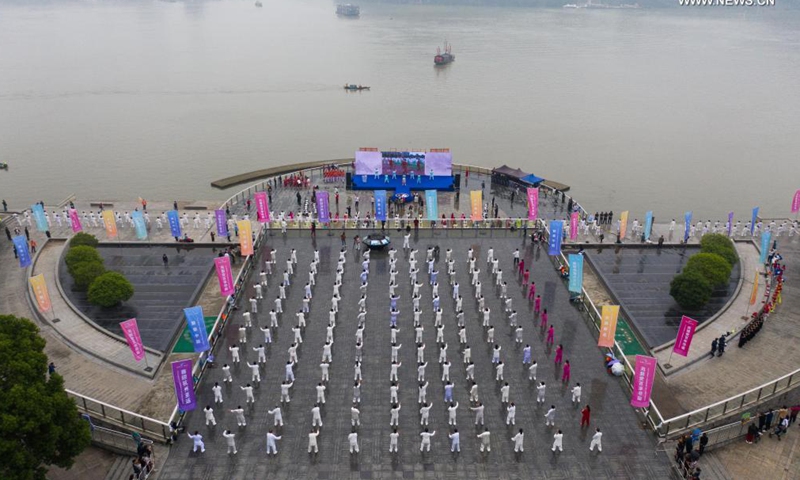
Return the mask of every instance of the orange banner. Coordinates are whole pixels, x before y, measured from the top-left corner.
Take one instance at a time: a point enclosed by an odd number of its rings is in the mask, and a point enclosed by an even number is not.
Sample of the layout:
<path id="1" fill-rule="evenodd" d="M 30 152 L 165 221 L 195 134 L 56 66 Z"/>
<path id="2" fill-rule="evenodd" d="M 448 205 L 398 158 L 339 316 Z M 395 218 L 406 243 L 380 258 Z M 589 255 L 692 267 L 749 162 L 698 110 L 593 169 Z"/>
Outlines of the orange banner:
<path id="1" fill-rule="evenodd" d="M 251 222 L 249 219 L 236 222 L 239 229 L 238 234 L 240 243 L 241 255 L 245 256 L 254 254 Z"/>
<path id="2" fill-rule="evenodd" d="M 482 210 L 482 191 L 476 190 L 470 192 L 471 206 L 471 220 L 476 221 L 483 219 Z"/>
<path id="3" fill-rule="evenodd" d="M 754 277 L 753 288 L 750 299 L 749 303 L 750 305 L 754 305 L 756 303 L 758 294 L 759 274 L 760 273 L 756 272 Z"/>
<path id="4" fill-rule="evenodd" d="M 604 305 L 602 307 L 600 331 L 598 342 L 598 346 L 605 347 L 613 347 L 615 340 L 615 335 L 619 310 L 620 307 L 615 305 Z"/>
<path id="5" fill-rule="evenodd" d="M 621 212 L 620 219 L 620 238 L 621 240 L 625 238 L 627 231 L 627 224 L 629 212 L 627 211 L 623 211 L 625 212 Z"/>
<path id="6" fill-rule="evenodd" d="M 46 312 L 50 310 L 52 305 L 46 283 L 43 274 L 39 274 L 28 279 L 32 288 L 38 305 L 41 312 Z"/>
<path id="7" fill-rule="evenodd" d="M 108 238 L 113 238 L 117 237 L 117 228 L 116 221 L 114 216 L 114 212 L 110 210 L 102 210 L 102 217 L 106 233 Z"/>

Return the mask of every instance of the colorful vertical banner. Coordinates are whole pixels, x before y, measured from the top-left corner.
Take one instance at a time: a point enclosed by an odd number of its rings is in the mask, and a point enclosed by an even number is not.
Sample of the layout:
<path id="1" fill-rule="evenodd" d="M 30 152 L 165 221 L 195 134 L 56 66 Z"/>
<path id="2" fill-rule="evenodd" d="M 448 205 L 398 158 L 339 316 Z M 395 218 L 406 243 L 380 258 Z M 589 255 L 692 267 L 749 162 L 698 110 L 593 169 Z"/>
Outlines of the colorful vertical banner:
<path id="1" fill-rule="evenodd" d="M 229 257 L 225 255 L 221 257 L 216 257 L 214 260 L 216 271 L 219 281 L 221 296 L 227 296 L 234 293 L 234 285 L 230 261 Z"/>
<path id="2" fill-rule="evenodd" d="M 470 219 L 474 221 L 479 221 L 483 219 L 482 202 L 482 191 L 478 190 L 470 191 L 471 211 Z"/>
<path id="3" fill-rule="evenodd" d="M 148 236 L 146 224 L 142 211 L 137 210 L 132 211 L 132 220 L 134 224 L 135 231 L 137 239 L 141 240 L 145 240 Z"/>
<path id="4" fill-rule="evenodd" d="M 532 188 L 527 188 L 528 208 L 528 220 L 536 220 L 538 216 L 538 206 L 539 192 L 538 188 Z"/>
<path id="5" fill-rule="evenodd" d="M 561 251 L 561 247 L 563 232 L 563 222 L 559 220 L 555 220 L 550 222 L 550 230 L 548 255 L 559 255 Z"/>
<path id="6" fill-rule="evenodd" d="M 644 237 L 645 241 L 649 240 L 652 231 L 653 219 L 653 211 L 647 211 L 645 218 Z"/>
<path id="7" fill-rule="evenodd" d="M 749 305 L 753 305 L 756 303 L 758 295 L 759 276 L 759 272 L 755 272 L 754 276 L 753 287 L 750 298 L 749 303 Z"/>
<path id="8" fill-rule="evenodd" d="M 237 224 L 239 231 L 238 237 L 239 239 L 241 255 L 245 256 L 254 255 L 254 248 L 252 234 L 252 225 L 250 220 L 242 220 L 237 222 Z"/>
<path id="9" fill-rule="evenodd" d="M 320 222 L 324 224 L 330 222 L 329 197 L 329 193 L 326 191 L 318 191 L 316 195 L 317 210 L 319 223 Z"/>
<path id="10" fill-rule="evenodd" d="M 193 385 L 192 370 L 192 359 L 187 359 L 171 363 L 175 391 L 179 410 L 186 411 L 190 411 L 196 409 L 196 399 Z"/>
<path id="11" fill-rule="evenodd" d="M 800 212 L 800 190 L 797 190 L 795 194 L 794 195 L 792 203 L 791 210 L 792 213 L 796 213 Z"/>
<path id="12" fill-rule="evenodd" d="M 263 192 L 256 192 L 254 196 L 257 210 L 257 220 L 261 223 L 266 223 L 270 221 L 270 216 L 268 200 L 267 192 L 261 191 Z"/>
<path id="13" fill-rule="evenodd" d="M 576 241 L 578 234 L 578 228 L 579 212 L 573 212 L 570 216 L 570 227 L 569 236 L 571 241 Z"/>
<path id="14" fill-rule="evenodd" d="M 732 232 L 733 222 L 734 216 L 734 212 L 729 212 L 728 217 L 727 236 L 730 237 Z"/>
<path id="15" fill-rule="evenodd" d="M 651 394 L 655 375 L 657 360 L 656 358 L 640 355 L 636 355 L 634 371 L 634 379 L 632 387 L 633 388 L 631 400 L 631 405 L 637 408 L 645 408 L 649 407 Z"/>
<path id="16" fill-rule="evenodd" d="M 25 268 L 31 265 L 32 262 L 27 239 L 25 235 L 21 235 L 13 237 L 12 241 L 15 248 L 20 265 L 21 268 Z"/>
<path id="17" fill-rule="evenodd" d="M 377 190 L 374 192 L 375 208 L 375 219 L 381 221 L 385 221 L 387 217 L 386 200 L 387 196 L 387 192 L 384 190 Z"/>
<path id="18" fill-rule="evenodd" d="M 113 211 L 109 210 L 103 210 L 101 215 L 105 230 L 108 238 L 113 238 L 117 237 L 118 233 L 116 221 Z"/>
<path id="19" fill-rule="evenodd" d="M 217 234 L 222 237 L 228 236 L 227 217 L 225 210 L 219 209 L 215 211 L 215 218 L 217 230 Z"/>
<path id="20" fill-rule="evenodd" d="M 627 229 L 627 224 L 629 212 L 627 211 L 621 212 L 619 221 L 620 223 L 619 228 L 619 232 L 620 240 L 622 240 L 626 237 Z"/>
<path id="21" fill-rule="evenodd" d="M 752 236 L 756 225 L 759 211 L 759 207 L 755 207 L 752 211 L 752 215 L 750 231 L 750 235 Z"/>
<path id="22" fill-rule="evenodd" d="M 29 282 L 33 290 L 40 312 L 46 312 L 51 310 L 52 306 L 46 282 L 43 273 L 29 278 Z"/>
<path id="23" fill-rule="evenodd" d="M 32 215 L 36 224 L 37 230 L 41 232 L 45 232 L 49 230 L 49 226 L 45 214 L 44 209 L 41 204 L 38 203 L 31 206 Z"/>
<path id="24" fill-rule="evenodd" d="M 580 294 L 582 291 L 583 269 L 583 255 L 579 254 L 570 254 L 568 257 L 569 269 L 569 291 Z"/>
<path id="25" fill-rule="evenodd" d="M 438 198 L 436 190 L 425 190 L 425 195 L 426 209 L 428 220 L 435 221 L 438 217 Z"/>
<path id="26" fill-rule="evenodd" d="M 598 346 L 603 347 L 611 348 L 614 344 L 619 311 L 620 307 L 616 305 L 603 305 L 601 311 L 601 320 L 598 343 Z"/>
<path id="27" fill-rule="evenodd" d="M 167 212 L 167 216 L 172 236 L 180 238 L 181 236 L 181 228 L 179 214 L 177 210 L 171 210 Z"/>
<path id="28" fill-rule="evenodd" d="M 210 346 L 207 332 L 204 320 L 203 310 L 201 306 L 194 306 L 196 307 L 185 308 L 184 312 L 187 322 L 188 329 L 191 337 L 195 352 L 203 352 L 209 350 Z"/>
<path id="29" fill-rule="evenodd" d="M 767 259 L 768 252 L 770 248 L 770 242 L 772 234 L 768 231 L 763 233 L 761 237 L 760 262 L 763 266 L 766 263 Z"/>
<path id="30" fill-rule="evenodd" d="M 689 211 L 685 213 L 684 221 L 685 225 L 684 238 L 684 243 L 688 243 L 689 236 L 691 231 L 692 213 L 693 212 Z"/>
<path id="31" fill-rule="evenodd" d="M 78 213 L 76 209 L 69 209 L 69 218 L 72 230 L 76 233 L 82 231 L 82 227 Z"/>
<path id="32" fill-rule="evenodd" d="M 684 357 L 688 356 L 691 344 L 698 322 L 684 315 L 682 318 L 681 322 L 674 346 L 673 352 Z"/>
<path id="33" fill-rule="evenodd" d="M 140 362 L 145 356 L 145 352 L 138 328 L 137 322 L 134 317 L 119 324 L 121 328 L 134 357 L 135 361 Z"/>

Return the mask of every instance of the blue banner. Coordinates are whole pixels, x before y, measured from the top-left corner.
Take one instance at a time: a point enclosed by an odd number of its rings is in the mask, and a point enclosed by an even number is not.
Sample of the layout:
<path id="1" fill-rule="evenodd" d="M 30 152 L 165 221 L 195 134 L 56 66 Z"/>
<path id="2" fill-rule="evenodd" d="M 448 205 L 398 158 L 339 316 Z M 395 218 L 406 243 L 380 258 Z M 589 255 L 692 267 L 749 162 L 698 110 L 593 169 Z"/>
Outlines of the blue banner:
<path id="1" fill-rule="evenodd" d="M 752 217 L 750 230 L 750 234 L 753 235 L 758 216 L 759 211 L 759 207 L 755 207 L 752 212 Z"/>
<path id="2" fill-rule="evenodd" d="M 25 235 L 21 235 L 13 237 L 13 244 L 16 250 L 18 258 L 20 263 L 20 267 L 24 268 L 31 265 L 31 258 L 27 239 Z"/>
<path id="3" fill-rule="evenodd" d="M 428 219 L 435 221 L 438 217 L 438 205 L 437 190 L 425 190 L 425 196 L 426 208 Z"/>
<path id="4" fill-rule="evenodd" d="M 386 208 L 386 190 L 376 190 L 375 193 L 375 219 L 381 221 L 385 221 L 387 213 Z"/>
<path id="5" fill-rule="evenodd" d="M 201 306 L 194 306 L 196 307 L 185 308 L 184 312 L 187 322 L 188 328 L 193 344 L 195 352 L 202 352 L 210 349 L 206 327 L 204 321 L 203 311 Z"/>
<path id="6" fill-rule="evenodd" d="M 583 255 L 577 254 L 571 254 L 568 256 L 569 268 L 569 292 L 581 293 L 582 289 L 583 269 Z"/>
<path id="7" fill-rule="evenodd" d="M 318 191 L 316 195 L 316 199 L 317 213 L 319 222 L 325 224 L 330 222 L 329 197 L 329 193 L 326 191 Z"/>
<path id="8" fill-rule="evenodd" d="M 136 235 L 139 240 L 143 240 L 147 238 L 148 233 L 147 232 L 146 223 L 142 212 L 138 210 L 134 210 L 132 213 L 132 219 L 134 224 L 135 230 Z"/>
<path id="9" fill-rule="evenodd" d="M 684 239 L 684 243 L 687 243 L 689 238 L 691 228 L 692 214 L 692 213 L 693 212 L 689 211 L 685 213 L 685 226 Z"/>
<path id="10" fill-rule="evenodd" d="M 563 234 L 563 225 L 562 221 L 556 220 L 550 222 L 550 229 L 549 246 L 548 255 L 559 255 L 561 251 L 562 238 Z"/>
<path id="11" fill-rule="evenodd" d="M 645 240 L 649 240 L 651 233 L 653 221 L 653 212 L 651 211 L 647 211 L 649 212 L 646 212 L 645 222 L 644 235 Z"/>
<path id="12" fill-rule="evenodd" d="M 761 240 L 760 261 L 762 265 L 766 263 L 768 253 L 770 248 L 771 232 L 766 232 L 762 234 Z"/>
<path id="13" fill-rule="evenodd" d="M 177 210 L 171 210 L 167 212 L 168 219 L 172 237 L 181 237 L 181 228 L 180 223 L 179 214 Z"/>
<path id="14" fill-rule="evenodd" d="M 47 220 L 45 216 L 43 207 L 38 203 L 31 206 L 32 215 L 36 223 L 37 230 L 41 232 L 45 232 L 49 230 L 49 226 Z"/>

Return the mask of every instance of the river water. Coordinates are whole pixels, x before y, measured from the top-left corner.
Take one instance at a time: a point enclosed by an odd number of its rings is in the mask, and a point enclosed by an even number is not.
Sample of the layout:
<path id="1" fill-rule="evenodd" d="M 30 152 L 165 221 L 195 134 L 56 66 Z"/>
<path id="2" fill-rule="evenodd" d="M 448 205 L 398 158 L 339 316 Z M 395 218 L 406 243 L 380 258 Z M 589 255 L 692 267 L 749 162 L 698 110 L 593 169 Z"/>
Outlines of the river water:
<path id="1" fill-rule="evenodd" d="M 213 190 L 208 182 L 224 176 L 287 163 L 349 157 L 361 146 L 404 149 L 451 148 L 456 162 L 492 167 L 505 163 L 571 185 L 578 200 L 591 210 L 631 210 L 632 218 L 654 209 L 657 218 L 676 217 L 691 209 L 699 217 L 721 218 L 731 209 L 744 219 L 757 204 L 766 216 L 789 215 L 791 196 L 800 185 L 800 12 L 734 8 L 612 11 L 367 4 L 360 19 L 337 18 L 333 2 L 317 0 L 265 0 L 263 9 L 246 0 L 173 2 L 102 1 L 0 4 L 0 161 L 12 164 L 9 172 L 0 171 L 0 193 L 12 206 L 41 199 L 51 203 L 71 194 L 103 200 L 143 197 L 158 199 L 224 198 L 234 192 Z M 433 67 L 434 50 L 447 38 L 458 60 L 445 68 Z M 346 93 L 344 83 L 370 84 L 370 92 Z"/>

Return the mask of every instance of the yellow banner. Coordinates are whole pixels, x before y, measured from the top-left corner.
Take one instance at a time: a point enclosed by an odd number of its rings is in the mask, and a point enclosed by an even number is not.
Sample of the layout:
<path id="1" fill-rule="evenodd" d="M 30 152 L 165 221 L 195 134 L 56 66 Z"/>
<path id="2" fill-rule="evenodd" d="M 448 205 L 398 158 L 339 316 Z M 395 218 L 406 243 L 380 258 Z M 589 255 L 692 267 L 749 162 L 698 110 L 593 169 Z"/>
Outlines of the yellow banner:
<path id="1" fill-rule="evenodd" d="M 602 307 L 600 331 L 598 346 L 605 347 L 612 347 L 614 344 L 619 310 L 620 306 L 604 305 Z"/>
<path id="2" fill-rule="evenodd" d="M 756 272 L 754 277 L 753 288 L 750 299 L 749 303 L 750 305 L 754 305 L 756 303 L 758 294 L 759 274 L 760 273 Z"/>
<path id="3" fill-rule="evenodd" d="M 625 238 L 627 229 L 627 224 L 629 211 L 625 211 L 620 213 L 620 238 L 621 240 Z"/>
<path id="4" fill-rule="evenodd" d="M 240 243 L 241 255 L 245 256 L 254 254 L 252 234 L 251 220 L 243 220 L 237 222 L 239 232 L 238 234 Z"/>
<path id="5" fill-rule="evenodd" d="M 483 219 L 482 210 L 482 191 L 476 190 L 470 192 L 471 206 L 471 220 L 475 221 Z"/>
<path id="6" fill-rule="evenodd" d="M 114 238 L 118 235 L 116 221 L 114 216 L 114 212 L 110 210 L 102 210 L 102 217 L 106 233 L 108 238 Z"/>
<path id="7" fill-rule="evenodd" d="M 32 288 L 38 305 L 41 312 L 48 312 L 51 308 L 51 302 L 43 273 L 28 279 Z"/>

